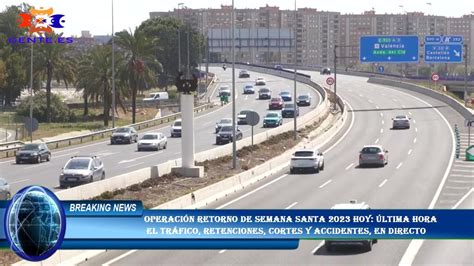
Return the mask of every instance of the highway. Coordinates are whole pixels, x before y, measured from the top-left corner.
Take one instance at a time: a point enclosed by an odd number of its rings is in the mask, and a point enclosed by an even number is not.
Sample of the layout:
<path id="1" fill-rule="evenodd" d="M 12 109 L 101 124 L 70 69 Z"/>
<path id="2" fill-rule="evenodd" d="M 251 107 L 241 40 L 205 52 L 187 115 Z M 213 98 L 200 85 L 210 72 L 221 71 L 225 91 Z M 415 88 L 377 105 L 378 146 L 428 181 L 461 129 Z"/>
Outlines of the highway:
<path id="1" fill-rule="evenodd" d="M 317 174 L 307 174 L 289 175 L 287 169 L 213 204 L 209 208 L 230 209 L 327 209 L 338 203 L 346 203 L 353 199 L 366 202 L 373 208 L 404 209 L 451 208 L 472 208 L 472 194 L 467 198 L 462 199 L 472 188 L 474 180 L 474 164 L 454 159 L 454 137 L 452 128 L 455 123 L 462 125 L 464 120 L 459 114 L 439 101 L 399 89 L 366 83 L 367 78 L 338 75 L 338 92 L 349 104 L 351 121 L 344 127 L 340 142 L 331 142 L 321 149 L 325 154 L 325 170 Z M 453 262 L 472 265 L 473 241 L 431 241 L 417 249 L 412 247 L 410 240 L 380 240 L 369 253 L 355 247 L 340 247 L 331 253 L 325 251 L 322 240 L 301 241 L 297 250 L 204 250 L 200 251 L 154 250 L 109 251 L 82 263 L 89 265 L 190 265 L 227 265 L 231 264 L 248 265 L 264 264 L 277 265 L 394 265 L 403 260 L 408 263 L 449 265 Z M 389 151 L 389 164 L 383 168 L 358 168 L 358 153 L 363 145 L 379 144 Z M 411 128 L 407 130 L 391 130 L 391 118 L 398 114 L 408 114 L 411 118 Z M 310 72 L 314 81 L 323 84 L 327 76 L 322 76 L 317 72 Z M 455 169 L 465 169 L 461 173 Z"/>
<path id="2" fill-rule="evenodd" d="M 104 164 L 107 178 L 178 158 L 181 156 L 181 138 L 170 138 L 170 124 L 148 130 L 143 132 L 163 132 L 168 138 L 167 150 L 144 152 L 136 152 L 136 144 L 128 145 L 110 145 L 108 140 L 85 144 L 52 151 L 52 158 L 50 162 L 44 162 L 40 164 L 26 164 L 16 165 L 12 158 L 0 161 L 0 176 L 6 179 L 10 184 L 12 194 L 25 186 L 35 184 L 44 186 L 54 190 L 58 189 L 60 171 L 70 157 L 77 155 L 95 155 L 101 158 Z M 265 78 L 267 82 L 267 87 L 271 88 L 274 96 L 283 90 L 293 91 L 293 81 L 273 76 L 250 72 L 251 76 L 249 79 L 237 79 L 238 71 L 236 68 L 236 100 L 237 112 L 244 109 L 253 109 L 259 113 L 262 121 L 268 107 L 268 100 L 256 100 L 257 94 L 243 95 L 243 88 L 245 84 L 253 84 L 255 79 L 260 76 Z M 195 152 L 201 152 L 215 147 L 215 125 L 221 118 L 232 117 L 232 108 L 230 103 L 221 108 L 216 108 L 198 115 L 195 122 Z M 313 99 L 310 107 L 300 107 L 301 116 L 315 108 L 321 99 L 318 93 L 306 85 L 297 83 L 298 91 L 311 94 Z M 231 70 L 224 71 L 217 67 L 209 70 L 217 74 L 220 84 L 231 85 Z M 251 126 L 240 126 L 245 138 L 250 136 Z M 253 129 L 255 134 L 269 129 L 262 128 L 261 124 Z M 290 118 L 286 118 L 283 123 L 289 123 L 294 121 Z M 212 98 L 217 99 L 215 92 Z"/>

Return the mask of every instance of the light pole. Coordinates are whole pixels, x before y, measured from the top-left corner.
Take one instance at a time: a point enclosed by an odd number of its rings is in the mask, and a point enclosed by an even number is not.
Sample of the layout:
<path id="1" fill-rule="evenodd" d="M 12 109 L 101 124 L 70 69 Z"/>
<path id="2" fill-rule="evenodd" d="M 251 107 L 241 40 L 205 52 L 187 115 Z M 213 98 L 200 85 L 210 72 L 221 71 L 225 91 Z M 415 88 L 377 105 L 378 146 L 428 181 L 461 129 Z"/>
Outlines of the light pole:
<path id="1" fill-rule="evenodd" d="M 294 38 L 295 42 L 294 47 L 294 93 L 293 97 L 294 111 L 294 120 L 293 118 L 294 124 L 294 140 L 298 139 L 297 138 L 297 117 L 296 113 L 297 107 L 296 100 L 297 94 L 297 81 L 296 83 L 297 75 L 297 46 L 296 42 L 297 22 L 297 13 L 296 0 L 294 2 Z"/>
<path id="2" fill-rule="evenodd" d="M 231 23 L 231 39 L 232 37 L 231 46 L 232 46 L 231 50 L 232 56 L 231 55 L 232 61 L 232 126 L 233 130 L 232 141 L 232 150 L 233 154 L 232 165 L 233 169 L 237 169 L 236 146 L 236 112 L 235 99 L 236 101 L 235 92 L 235 32 L 234 28 L 235 24 L 234 17 L 234 0 L 232 0 Z"/>
<path id="3" fill-rule="evenodd" d="M 112 15 L 112 128 L 115 128 L 115 124 L 116 104 L 116 97 L 115 78 L 115 51 L 114 32 L 114 0 L 111 1 L 112 7 L 111 5 Z"/>
<path id="4" fill-rule="evenodd" d="M 181 72 L 181 51 L 180 38 L 181 40 L 180 33 L 180 27 L 179 25 L 178 32 L 178 72 L 182 73 Z M 178 112 L 181 112 L 181 94 L 182 93 L 178 92 Z M 185 4 L 183 3 L 178 3 L 178 17 L 181 23 L 180 9 L 180 6 L 182 6 Z"/>
<path id="5" fill-rule="evenodd" d="M 30 121 L 29 119 L 30 126 L 30 142 L 34 141 L 33 140 L 32 135 L 33 137 L 33 54 L 33 41 L 31 44 L 30 63 L 30 106 L 29 115 Z"/>

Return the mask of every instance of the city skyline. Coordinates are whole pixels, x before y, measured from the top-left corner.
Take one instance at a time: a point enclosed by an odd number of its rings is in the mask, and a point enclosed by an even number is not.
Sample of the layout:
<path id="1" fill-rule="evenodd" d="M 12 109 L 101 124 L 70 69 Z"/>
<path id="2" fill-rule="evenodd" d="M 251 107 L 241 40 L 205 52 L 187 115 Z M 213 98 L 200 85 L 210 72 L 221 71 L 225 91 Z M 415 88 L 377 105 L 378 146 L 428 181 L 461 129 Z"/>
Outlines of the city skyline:
<path id="1" fill-rule="evenodd" d="M 467 2 L 460 0 L 447 1 L 436 0 L 414 1 L 401 0 L 397 1 L 377 1 L 373 0 L 365 1 L 335 0 L 324 2 L 312 3 L 297 1 L 297 8 L 309 7 L 322 11 L 340 12 L 342 14 L 360 14 L 366 11 L 374 10 L 378 14 L 400 14 L 406 12 L 422 12 L 427 15 L 433 15 L 451 17 L 459 17 L 474 13 L 474 2 Z M 64 34 L 68 36 L 80 36 L 82 30 L 87 30 L 93 35 L 111 35 L 111 1 L 98 1 L 85 0 L 80 3 L 55 0 L 32 0 L 25 2 L 36 7 L 53 7 L 57 13 L 64 14 L 66 19 Z M 114 4 L 115 22 L 115 31 L 133 30 L 143 21 L 149 18 L 149 13 L 159 11 L 166 12 L 178 7 L 178 3 L 183 3 L 185 7 L 196 9 L 220 8 L 221 5 L 231 5 L 232 1 L 209 1 L 211 0 L 189 2 L 183 1 L 152 2 L 144 0 L 135 0 L 132 5 L 130 1 L 120 0 L 115 0 Z M 252 1 L 235 1 L 235 9 L 254 9 L 266 6 L 268 1 L 256 0 Z M 294 1 L 282 0 L 273 0 L 269 6 L 277 6 L 281 10 L 294 9 Z M 7 0 L 3 2 L 2 11 L 7 6 L 21 4 L 21 1 Z M 91 8 L 89 4 L 94 3 L 95 8 Z M 92 17 L 97 19 L 87 19 Z"/>

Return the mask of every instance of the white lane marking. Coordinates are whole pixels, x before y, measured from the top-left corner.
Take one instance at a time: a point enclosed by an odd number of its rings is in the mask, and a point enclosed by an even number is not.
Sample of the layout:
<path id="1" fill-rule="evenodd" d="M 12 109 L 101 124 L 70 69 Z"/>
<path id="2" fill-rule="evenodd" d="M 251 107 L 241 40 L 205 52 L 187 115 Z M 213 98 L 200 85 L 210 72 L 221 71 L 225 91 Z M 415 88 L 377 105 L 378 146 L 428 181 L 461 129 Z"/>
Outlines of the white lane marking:
<path id="1" fill-rule="evenodd" d="M 143 164 L 144 164 L 144 162 L 140 162 L 140 163 L 133 164 L 125 167 L 125 169 L 137 166 Z"/>
<path id="2" fill-rule="evenodd" d="M 377 108 L 375 109 L 380 109 L 378 105 L 374 106 Z"/>
<path id="3" fill-rule="evenodd" d="M 134 158 L 135 161 L 138 160 L 148 157 L 157 155 L 158 154 L 164 153 L 163 152 L 163 150 L 162 150 L 158 152 L 154 152 L 150 154 L 139 157 Z"/>
<path id="4" fill-rule="evenodd" d="M 380 189 L 388 180 L 386 178 L 379 186 Z"/>
<path id="5" fill-rule="evenodd" d="M 474 165 L 474 163 L 467 161 L 462 161 L 459 160 L 455 161 L 455 164 L 463 164 Z"/>
<path id="6" fill-rule="evenodd" d="M 247 100 L 248 99 L 248 95 L 247 94 L 244 98 L 244 100 Z"/>
<path id="7" fill-rule="evenodd" d="M 384 124 L 384 120 L 382 120 L 381 123 Z"/>
<path id="8" fill-rule="evenodd" d="M 39 167 L 44 166 L 44 163 L 39 163 L 39 164 L 32 166 L 26 167 L 24 168 L 25 170 Z"/>
<path id="9" fill-rule="evenodd" d="M 416 120 L 413 119 L 413 123 L 416 124 Z"/>
<path id="10" fill-rule="evenodd" d="M 175 152 L 177 153 L 173 153 L 176 155 L 181 154 L 181 152 Z"/>
<path id="11" fill-rule="evenodd" d="M 345 169 L 346 170 L 350 169 L 354 164 L 355 163 L 352 163 L 348 165 Z"/>
<path id="12" fill-rule="evenodd" d="M 57 158 L 65 156 L 71 156 L 71 158 L 74 154 L 78 154 L 80 152 L 72 152 L 74 153 L 70 153 L 59 155 L 55 155 L 54 158 Z M 53 155 L 52 156 L 53 158 Z"/>
<path id="13" fill-rule="evenodd" d="M 363 97 L 363 95 L 361 94 L 359 94 L 359 97 Z"/>
<path id="14" fill-rule="evenodd" d="M 451 155 L 443 177 L 428 208 L 429 209 L 433 209 L 435 205 L 438 200 L 445 183 L 449 175 L 449 172 L 452 166 L 454 160 L 455 150 L 455 137 L 451 126 L 448 121 L 441 113 L 438 109 L 434 108 L 433 109 L 443 120 L 448 128 L 451 135 L 451 139 L 452 145 Z M 407 248 L 400 261 L 398 265 L 411 265 L 419 251 L 419 250 L 423 244 L 424 240 L 412 240 Z M 425 101 L 417 97 L 410 94 L 404 92 L 398 91 L 400 93 L 404 94 L 413 98 L 423 103 L 429 107 L 433 107 L 434 106 Z"/>
<path id="15" fill-rule="evenodd" d="M 455 163 L 454 165 L 455 167 L 466 168 L 474 168 L 474 164 L 470 165 L 463 165 Z"/>
<path id="16" fill-rule="evenodd" d="M 385 115 L 382 113 L 380 113 L 380 116 L 383 117 Z"/>
<path id="17" fill-rule="evenodd" d="M 412 113 L 410 112 L 407 113 L 411 116 L 412 116 Z"/>
<path id="18" fill-rule="evenodd" d="M 399 101 L 395 98 L 393 98 L 391 99 L 395 102 L 397 102 Z"/>
<path id="19" fill-rule="evenodd" d="M 114 263 L 120 260 L 125 257 L 130 255 L 134 253 L 139 250 L 131 250 L 127 252 L 111 260 L 110 260 L 103 264 L 103 266 L 110 266 L 110 264 Z"/>
<path id="20" fill-rule="evenodd" d="M 455 183 L 466 184 L 472 183 L 474 181 L 462 180 L 452 179 L 448 179 L 447 182 Z"/>
<path id="21" fill-rule="evenodd" d="M 324 241 L 322 241 L 311 251 L 312 252 L 310 253 L 314 255 L 316 251 L 324 245 Z"/>
<path id="22" fill-rule="evenodd" d="M 418 128 L 415 128 L 415 132 L 418 132 Z"/>
<path id="23" fill-rule="evenodd" d="M 299 203 L 297 202 L 295 202 L 291 204 L 284 209 L 290 209 Z"/>
<path id="24" fill-rule="evenodd" d="M 375 141 L 375 145 L 376 144 L 379 142 L 379 138 L 378 137 Z"/>
<path id="25" fill-rule="evenodd" d="M 117 154 L 119 152 L 112 153 L 114 152 L 105 152 L 97 154 L 97 157 L 101 158 L 106 157 L 108 156 Z"/>
<path id="26" fill-rule="evenodd" d="M 417 138 L 415 137 L 413 141 L 413 143 L 416 143 L 417 142 Z"/>
<path id="27" fill-rule="evenodd" d="M 462 177 L 471 178 L 474 176 L 470 175 L 468 175 L 454 174 L 449 175 L 452 177 Z"/>
<path id="28" fill-rule="evenodd" d="M 403 164 L 401 161 L 396 168 L 398 170 Z"/>
<path id="29" fill-rule="evenodd" d="M 123 160 L 117 163 L 120 164 L 132 162 L 136 161 L 134 160 L 136 159 L 132 159 L 128 160 Z"/>
<path id="30" fill-rule="evenodd" d="M 226 252 L 228 250 L 224 249 L 222 250 L 221 251 L 220 249 L 219 254 L 222 254 Z"/>
<path id="31" fill-rule="evenodd" d="M 382 127 L 380 130 L 380 133 L 384 133 L 382 132 L 384 131 Z"/>
<path id="32" fill-rule="evenodd" d="M 406 108 L 406 106 L 402 104 L 401 106 L 402 108 Z"/>
<path id="33" fill-rule="evenodd" d="M 473 173 L 474 175 L 474 170 L 466 170 L 456 169 L 452 169 L 452 172 L 460 172 L 469 173 Z"/>
<path id="34" fill-rule="evenodd" d="M 472 189 L 462 197 L 452 208 L 452 209 L 456 209 L 470 194 L 474 192 L 474 188 L 470 188 Z"/>
<path id="35" fill-rule="evenodd" d="M 22 180 L 14 181 L 9 183 L 10 185 L 24 182 L 31 180 L 29 179 L 24 179 Z"/>
<path id="36" fill-rule="evenodd" d="M 445 186 L 446 189 L 460 190 L 464 190 L 469 189 L 469 187 L 461 186 L 463 187 L 453 186 Z M 449 180 L 448 181 L 449 183 Z"/>
<path id="37" fill-rule="evenodd" d="M 368 100 L 369 103 L 373 103 L 373 100 L 369 99 Z"/>
<path id="38" fill-rule="evenodd" d="M 409 156 L 412 152 L 412 149 L 409 149 L 408 154 Z"/>
<path id="39" fill-rule="evenodd" d="M 285 174 L 281 176 L 255 189 L 237 198 L 222 205 L 217 207 L 216 209 L 222 209 L 236 202 L 253 194 L 269 186 L 274 183 L 275 183 L 288 176 L 288 174 Z"/>
<path id="40" fill-rule="evenodd" d="M 327 181 L 323 184 L 319 186 L 319 188 L 323 188 L 324 187 L 333 181 L 331 179 Z"/>

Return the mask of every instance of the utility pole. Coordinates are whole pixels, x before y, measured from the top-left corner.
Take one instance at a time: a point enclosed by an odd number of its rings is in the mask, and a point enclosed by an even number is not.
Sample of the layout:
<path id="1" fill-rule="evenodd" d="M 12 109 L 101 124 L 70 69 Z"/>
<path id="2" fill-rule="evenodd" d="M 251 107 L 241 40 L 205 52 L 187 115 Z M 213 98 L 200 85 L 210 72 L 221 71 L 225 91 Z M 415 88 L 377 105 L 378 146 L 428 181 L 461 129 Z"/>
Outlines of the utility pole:
<path id="1" fill-rule="evenodd" d="M 468 45 L 466 44 L 464 44 L 464 54 L 465 52 L 464 59 L 464 66 L 465 70 L 464 81 L 464 97 L 465 107 L 466 105 L 467 107 L 470 96 L 469 98 L 467 87 L 468 71 Z"/>
<path id="2" fill-rule="evenodd" d="M 235 99 L 236 101 L 235 92 L 235 31 L 234 29 L 235 25 L 234 4 L 234 0 L 232 0 L 231 24 L 231 35 L 232 39 L 231 43 L 232 47 L 231 49 L 232 57 L 231 55 L 232 61 L 232 126 L 233 130 L 232 141 L 232 150 L 233 154 L 232 165 L 233 169 L 237 168 L 236 140 L 236 112 Z"/>
<path id="3" fill-rule="evenodd" d="M 30 127 L 30 142 L 34 141 L 33 140 L 33 102 L 33 58 L 34 53 L 33 50 L 33 43 L 31 43 L 30 63 L 30 106 L 29 115 L 30 121 L 29 119 Z"/>
<path id="4" fill-rule="evenodd" d="M 296 113 L 297 107 L 296 101 L 297 93 L 297 81 L 296 83 L 297 75 L 297 47 L 296 42 L 297 22 L 297 11 L 296 0 L 294 2 L 294 43 L 295 41 L 294 48 L 294 93 L 293 97 L 294 111 L 294 117 L 293 121 L 294 131 L 294 140 L 298 139 L 297 138 L 297 117 Z"/>
<path id="5" fill-rule="evenodd" d="M 180 34 L 180 30 L 181 28 L 179 26 L 178 31 L 178 71 L 180 72 L 182 71 L 181 66 L 181 49 L 180 38 L 181 40 Z M 182 93 L 178 92 L 178 112 L 181 112 L 181 94 Z M 185 5 L 182 3 L 178 3 L 178 17 L 181 23 L 180 9 L 180 6 Z"/>
<path id="6" fill-rule="evenodd" d="M 334 45 L 334 109 L 332 110 L 337 110 L 337 75 L 337 48 L 339 47 L 338 45 Z"/>
<path id="7" fill-rule="evenodd" d="M 115 128 L 115 124 L 116 104 L 116 97 L 115 78 L 115 49 L 114 34 L 115 36 L 114 29 L 114 0 L 112 0 L 112 128 Z"/>

